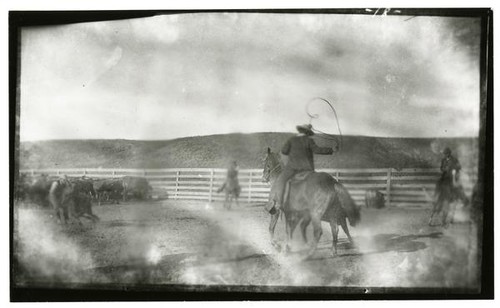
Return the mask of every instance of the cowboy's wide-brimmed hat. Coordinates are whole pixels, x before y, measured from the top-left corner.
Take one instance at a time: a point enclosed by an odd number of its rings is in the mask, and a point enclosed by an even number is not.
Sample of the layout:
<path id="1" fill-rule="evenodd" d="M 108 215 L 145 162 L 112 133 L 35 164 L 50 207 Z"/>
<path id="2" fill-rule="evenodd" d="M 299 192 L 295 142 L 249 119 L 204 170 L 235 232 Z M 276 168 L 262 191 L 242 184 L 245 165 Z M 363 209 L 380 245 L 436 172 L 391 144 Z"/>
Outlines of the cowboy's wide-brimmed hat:
<path id="1" fill-rule="evenodd" d="M 296 128 L 299 133 L 303 133 L 307 135 L 314 135 L 314 133 L 312 129 L 312 125 L 310 124 L 303 124 L 305 125 L 300 125 L 296 126 Z"/>

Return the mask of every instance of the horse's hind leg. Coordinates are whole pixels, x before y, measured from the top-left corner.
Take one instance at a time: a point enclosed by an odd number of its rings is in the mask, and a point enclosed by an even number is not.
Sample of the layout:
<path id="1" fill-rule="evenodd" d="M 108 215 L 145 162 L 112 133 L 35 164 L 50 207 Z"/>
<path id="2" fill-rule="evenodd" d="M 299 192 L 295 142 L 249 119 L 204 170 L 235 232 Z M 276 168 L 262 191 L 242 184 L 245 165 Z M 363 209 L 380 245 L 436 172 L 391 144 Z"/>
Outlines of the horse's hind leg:
<path id="1" fill-rule="evenodd" d="M 337 251 L 338 233 L 339 230 L 337 222 L 333 219 L 330 220 L 330 224 L 332 235 L 332 256 L 336 256 L 337 255 Z M 349 240 L 352 241 L 352 240 L 350 237 L 350 235 L 348 235 Z M 348 230 L 347 229 L 347 225 L 345 230 L 344 231 Z M 342 225 L 342 228 L 344 228 L 344 227 Z"/>
<path id="2" fill-rule="evenodd" d="M 90 220 L 94 223 L 100 220 L 100 218 L 96 215 L 92 213 L 86 213 L 82 216 L 89 219 Z"/>
<path id="3" fill-rule="evenodd" d="M 428 222 L 429 227 L 430 226 L 432 226 L 432 222 L 435 214 L 436 212 L 436 203 L 434 203 L 433 206 L 432 212 Z"/>
<path id="4" fill-rule="evenodd" d="M 83 224 L 80 219 L 81 214 L 77 213 L 77 212 L 76 208 L 79 207 L 75 203 L 74 201 L 70 201 L 70 203 L 66 205 L 66 207 L 68 215 L 68 220 L 71 222 L 75 222 L 79 225 L 82 226 Z"/>
<path id="5" fill-rule="evenodd" d="M 300 226 L 301 233 L 305 243 L 307 243 L 307 228 L 310 223 L 311 219 L 309 218 L 305 218 L 301 221 Z"/>
<path id="6" fill-rule="evenodd" d="M 305 243 L 307 243 L 307 226 L 309 225 L 310 221 L 305 219 L 300 223 L 300 227 L 301 233 Z"/>
<path id="7" fill-rule="evenodd" d="M 340 221 L 340 225 L 342 228 L 352 246 L 354 246 L 354 242 L 351 236 L 347 225 L 346 219 L 344 216 Z"/>

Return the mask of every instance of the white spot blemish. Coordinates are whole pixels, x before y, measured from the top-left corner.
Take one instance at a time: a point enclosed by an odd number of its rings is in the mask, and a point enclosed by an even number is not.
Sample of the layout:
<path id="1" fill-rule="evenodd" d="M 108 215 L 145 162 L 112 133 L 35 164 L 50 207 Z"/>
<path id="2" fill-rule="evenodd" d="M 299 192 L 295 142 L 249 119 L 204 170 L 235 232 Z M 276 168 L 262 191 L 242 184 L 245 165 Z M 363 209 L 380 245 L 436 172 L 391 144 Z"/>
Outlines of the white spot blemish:
<path id="1" fill-rule="evenodd" d="M 161 253 L 157 246 L 151 246 L 147 254 L 147 261 L 153 264 L 157 264 L 160 261 L 161 257 Z"/>

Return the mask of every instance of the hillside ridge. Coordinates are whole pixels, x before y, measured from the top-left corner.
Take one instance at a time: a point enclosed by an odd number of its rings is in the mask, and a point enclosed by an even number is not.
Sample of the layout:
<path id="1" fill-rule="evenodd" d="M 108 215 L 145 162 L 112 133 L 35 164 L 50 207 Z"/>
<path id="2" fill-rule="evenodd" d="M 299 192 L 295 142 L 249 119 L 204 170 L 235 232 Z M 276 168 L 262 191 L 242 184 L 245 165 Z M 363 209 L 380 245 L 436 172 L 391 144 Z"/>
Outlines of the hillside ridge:
<path id="1" fill-rule="evenodd" d="M 294 134 L 288 133 L 234 133 L 222 135 L 197 136 L 166 140 L 91 139 L 79 140 L 54 140 L 21 142 L 19 154 L 20 169 L 61 168 L 203 168 L 225 168 L 231 160 L 237 160 L 241 168 L 260 168 L 268 146 L 277 153 L 285 141 Z M 439 167 L 441 156 L 440 151 L 446 146 L 450 147 L 464 166 L 474 166 L 477 160 L 477 138 L 397 138 L 354 136 L 343 136 L 341 152 L 330 155 L 315 155 L 316 168 L 426 168 Z M 334 146 L 333 141 L 315 137 L 316 143 L 321 146 Z"/>

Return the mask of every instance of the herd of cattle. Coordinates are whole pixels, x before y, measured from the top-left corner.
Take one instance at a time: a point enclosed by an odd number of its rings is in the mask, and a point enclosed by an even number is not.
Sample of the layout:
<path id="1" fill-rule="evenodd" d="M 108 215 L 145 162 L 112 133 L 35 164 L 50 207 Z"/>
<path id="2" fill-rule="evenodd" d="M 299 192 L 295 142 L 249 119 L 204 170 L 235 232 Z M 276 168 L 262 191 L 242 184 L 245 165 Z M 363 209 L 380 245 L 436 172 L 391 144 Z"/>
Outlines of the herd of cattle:
<path id="1" fill-rule="evenodd" d="M 147 179 L 142 177 L 126 176 L 121 178 L 103 179 L 96 179 L 85 177 L 49 176 L 44 174 L 35 177 L 24 174 L 21 174 L 15 188 L 15 198 L 18 200 L 26 200 L 47 208 L 52 208 L 55 212 L 56 216 L 60 221 L 65 222 L 69 219 L 75 219 L 79 222 L 79 217 L 85 217 L 95 221 L 99 218 L 92 213 L 92 202 L 100 205 L 105 202 L 117 203 L 133 198 L 144 200 L 151 198 L 152 188 Z"/>

